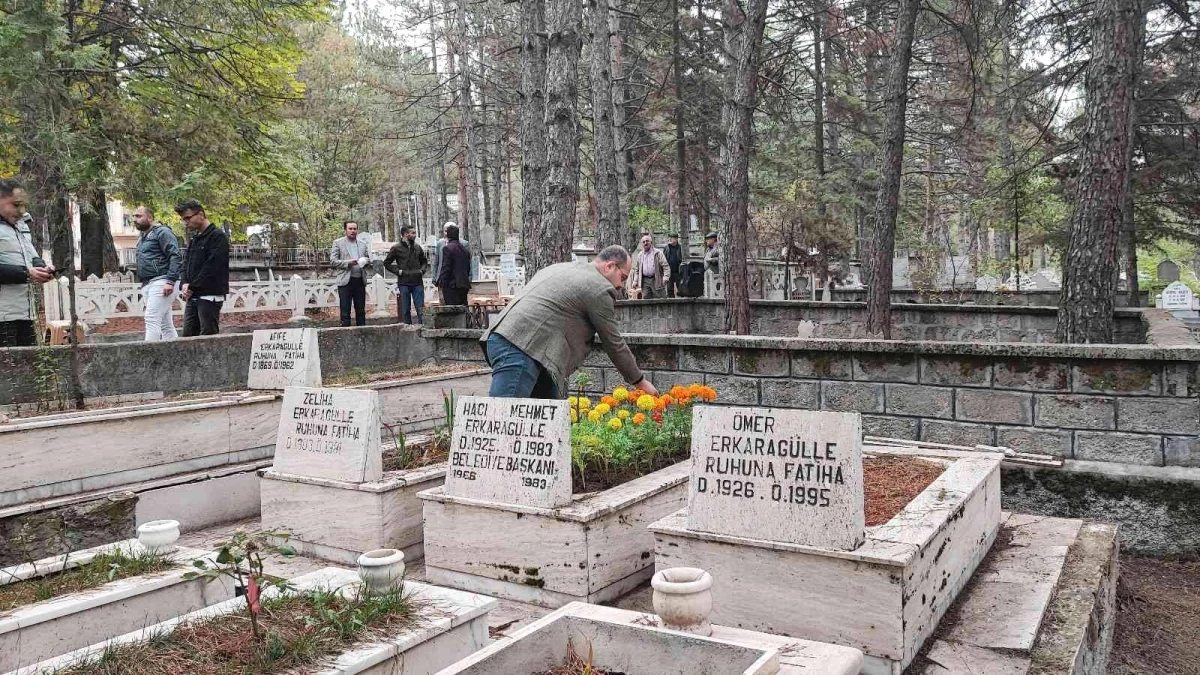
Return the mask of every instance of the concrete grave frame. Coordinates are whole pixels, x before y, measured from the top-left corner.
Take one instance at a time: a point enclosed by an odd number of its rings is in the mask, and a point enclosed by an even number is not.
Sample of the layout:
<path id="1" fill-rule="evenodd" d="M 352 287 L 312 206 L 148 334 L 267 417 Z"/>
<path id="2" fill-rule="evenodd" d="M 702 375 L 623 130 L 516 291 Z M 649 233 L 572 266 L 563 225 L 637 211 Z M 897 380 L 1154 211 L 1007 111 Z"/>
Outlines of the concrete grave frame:
<path id="1" fill-rule="evenodd" d="M 556 609 L 572 601 L 599 602 L 615 599 L 649 579 L 654 574 L 653 537 L 645 526 L 686 505 L 689 462 L 685 461 L 604 491 L 580 496 L 569 506 L 551 509 L 481 501 L 449 496 L 440 488 L 419 493 L 424 503 L 426 575 L 434 583 Z"/>
<path id="2" fill-rule="evenodd" d="M 178 567 L 157 574 L 120 579 L 86 591 L 61 596 L 0 613 L 0 672 L 5 672 L 101 641 L 164 619 L 200 609 L 234 597 L 232 585 L 222 580 L 182 579 L 196 558 L 212 559 L 214 553 L 179 547 L 169 558 L 179 563 Z M 97 555 L 120 549 L 137 551 L 140 547 L 135 538 L 0 570 L 0 586 L 54 573 L 88 563 Z"/>
<path id="3" fill-rule="evenodd" d="M 424 557 L 422 502 L 417 496 L 419 492 L 442 486 L 446 472 L 446 462 L 417 469 L 385 472 L 380 481 L 356 483 L 292 475 L 266 469 L 260 471 L 261 517 L 264 529 L 291 531 L 288 543 L 301 553 L 352 566 L 362 552 L 381 548 L 394 548 L 404 551 L 406 563 Z"/>
<path id="4" fill-rule="evenodd" d="M 425 603 L 427 608 L 417 626 L 404 630 L 381 641 L 358 645 L 333 658 L 331 663 L 314 672 L 319 675 L 362 673 L 376 675 L 410 675 L 430 673 L 485 646 L 489 642 L 487 614 L 498 606 L 497 601 L 479 595 L 413 582 L 405 582 L 414 598 Z M 125 644 L 142 642 L 184 624 L 218 617 L 242 610 L 245 606 L 245 599 L 236 598 L 231 600 L 117 637 L 110 642 L 98 643 L 16 671 L 13 675 L 30 675 L 46 673 L 99 656 L 109 644 Z M 353 590 L 360 582 L 355 572 L 337 568 L 325 568 L 291 579 L 293 586 L 299 591 L 320 588 Z M 263 596 L 273 595 L 276 589 L 270 589 Z"/>
<path id="5" fill-rule="evenodd" d="M 676 672 L 733 673 L 777 673 L 789 675 L 858 675 L 863 655 L 856 649 L 714 625 L 711 638 L 661 628 L 658 616 L 614 608 L 573 602 L 441 671 L 436 675 L 476 675 L 495 673 L 539 672 L 560 663 L 564 657 L 568 638 L 579 638 L 575 643 L 578 650 L 584 644 L 593 647 L 599 666 L 636 674 Z"/>
<path id="6" fill-rule="evenodd" d="M 142 494 L 144 501 L 163 511 L 158 513 L 138 511 L 138 521 L 153 520 L 186 507 L 190 515 L 184 525 L 191 528 L 259 514 L 258 469 L 270 466 L 281 407 L 280 395 L 234 393 L 197 401 L 169 402 L 62 414 L 0 424 L 0 445 L 6 449 L 0 459 L 0 518 L 40 509 L 49 500 L 59 507 L 75 499 L 91 499 L 128 489 Z M 456 394 L 486 393 L 490 380 L 485 369 L 377 382 L 359 386 L 379 391 L 383 421 L 408 432 L 432 428 L 443 418 L 442 391 L 453 389 Z M 194 487 L 215 478 L 237 481 L 241 475 L 250 480 L 236 483 L 244 498 L 232 509 L 211 499 L 210 486 L 199 495 Z M 59 450 L 64 447 L 78 451 L 66 453 Z M 226 494 L 235 488 L 223 487 Z"/>
<path id="7" fill-rule="evenodd" d="M 648 526 L 654 536 L 657 568 L 686 566 L 706 569 L 723 582 L 713 586 L 713 623 L 856 647 L 867 655 L 863 672 L 869 675 L 899 675 L 911 662 L 993 543 L 1000 524 L 1000 454 L 897 448 L 873 448 L 864 455 L 914 456 L 944 464 L 946 471 L 886 524 L 867 528 L 866 543 L 851 552 L 688 531 L 684 509 Z"/>

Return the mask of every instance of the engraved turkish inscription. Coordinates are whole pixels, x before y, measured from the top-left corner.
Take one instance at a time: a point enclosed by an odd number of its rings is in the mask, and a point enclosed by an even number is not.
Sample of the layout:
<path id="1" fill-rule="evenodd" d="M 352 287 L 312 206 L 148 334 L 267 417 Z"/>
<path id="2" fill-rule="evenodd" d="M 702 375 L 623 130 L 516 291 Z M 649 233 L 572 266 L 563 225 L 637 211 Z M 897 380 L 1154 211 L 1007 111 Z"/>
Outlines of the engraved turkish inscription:
<path id="1" fill-rule="evenodd" d="M 861 441 L 861 420 L 858 413 L 821 412 L 770 408 L 697 406 L 693 412 L 692 467 L 689 491 L 688 527 L 693 530 L 773 541 L 848 550 L 858 547 L 864 540 L 865 527 Z"/>
<path id="2" fill-rule="evenodd" d="M 376 481 L 382 479 L 382 450 L 380 440 L 381 415 L 378 391 L 363 389 L 319 389 L 288 387 L 284 394 L 273 468 L 281 473 L 354 482 Z"/>
<path id="3" fill-rule="evenodd" d="M 461 397 L 456 404 L 449 469 L 445 489 L 446 494 L 473 499 L 551 508 L 570 504 L 572 491 L 570 435 L 567 401 L 478 397 Z"/>

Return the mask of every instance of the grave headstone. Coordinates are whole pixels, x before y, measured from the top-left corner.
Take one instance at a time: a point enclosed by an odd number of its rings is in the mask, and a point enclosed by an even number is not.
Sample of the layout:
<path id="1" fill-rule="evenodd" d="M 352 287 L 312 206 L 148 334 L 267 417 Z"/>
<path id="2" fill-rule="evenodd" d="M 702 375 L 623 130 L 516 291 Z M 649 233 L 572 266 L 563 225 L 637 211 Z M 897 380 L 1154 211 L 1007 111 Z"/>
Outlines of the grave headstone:
<path id="1" fill-rule="evenodd" d="M 749 538 L 851 551 L 864 542 L 865 524 L 860 414 L 856 413 L 822 412 L 772 408 L 698 406 L 694 412 L 692 436 L 692 469 L 689 491 L 688 529 Z"/>
<path id="2" fill-rule="evenodd" d="M 1162 294 L 1162 308 L 1168 310 L 1191 310 L 1193 307 L 1194 295 L 1190 288 L 1185 285 L 1182 282 L 1176 281 L 1169 284 L 1164 290 Z"/>
<path id="3" fill-rule="evenodd" d="M 449 468 L 445 484 L 445 494 L 471 499 L 549 508 L 565 506 L 571 502 L 572 488 L 569 410 L 567 401 L 512 398 L 462 397 L 457 401 L 454 419 Z"/>
<path id="4" fill-rule="evenodd" d="M 1156 270 L 1157 276 L 1159 280 L 1167 282 L 1177 282 L 1180 278 L 1180 269 L 1178 264 L 1170 260 L 1164 260 L 1157 265 Z"/>
<path id="5" fill-rule="evenodd" d="M 251 389 L 282 389 L 293 386 L 318 387 L 322 386 L 322 377 L 316 328 L 298 328 L 279 330 L 254 330 L 247 385 Z"/>
<path id="6" fill-rule="evenodd" d="M 382 453 L 380 440 L 381 412 L 378 392 L 370 389 L 341 389 L 289 387 L 285 390 L 278 431 L 273 469 L 282 473 L 360 483 L 380 480 L 382 476 Z"/>
<path id="7" fill-rule="evenodd" d="M 499 272 L 500 276 L 512 278 L 517 276 L 516 257 L 514 253 L 504 253 L 500 257 Z"/>

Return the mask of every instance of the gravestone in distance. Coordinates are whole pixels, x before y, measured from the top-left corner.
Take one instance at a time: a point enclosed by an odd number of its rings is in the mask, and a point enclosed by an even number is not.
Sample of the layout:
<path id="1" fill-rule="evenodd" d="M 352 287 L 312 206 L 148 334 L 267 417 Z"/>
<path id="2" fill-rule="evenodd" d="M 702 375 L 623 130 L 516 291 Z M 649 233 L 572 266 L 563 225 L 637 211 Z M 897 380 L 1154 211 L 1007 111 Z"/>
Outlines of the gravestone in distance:
<path id="1" fill-rule="evenodd" d="M 689 489 L 688 526 L 690 530 L 849 551 L 864 543 L 865 533 L 861 422 L 859 413 L 822 412 L 772 408 L 697 406 L 694 411 L 692 437 L 692 471 Z"/>
<path id="2" fill-rule="evenodd" d="M 500 255 L 499 264 L 499 272 L 500 276 L 513 278 L 517 276 L 516 255 L 513 253 L 504 253 Z"/>
<path id="3" fill-rule="evenodd" d="M 1164 290 L 1162 294 L 1162 309 L 1171 310 L 1191 310 L 1193 307 L 1194 295 L 1190 288 L 1185 285 L 1182 282 L 1176 281 L 1169 284 Z"/>
<path id="4" fill-rule="evenodd" d="M 294 386 L 309 387 L 322 387 L 322 378 L 317 333 L 315 328 L 298 328 L 292 329 L 254 331 L 247 386 L 251 389 L 283 389 Z"/>
<path id="5" fill-rule="evenodd" d="M 353 482 L 379 481 L 382 477 L 382 451 L 380 441 L 381 413 L 378 391 L 366 389 L 327 389 L 288 387 L 284 394 L 274 459 L 274 471 L 288 474 Z"/>
<path id="6" fill-rule="evenodd" d="M 478 397 L 460 397 L 456 405 L 449 463 L 444 494 L 465 498 L 548 508 L 564 507 L 571 502 L 572 488 L 569 408 L 565 400 L 554 401 L 534 399 Z"/>
<path id="7" fill-rule="evenodd" d="M 1157 265 L 1156 270 L 1157 276 L 1160 281 L 1169 282 L 1177 282 L 1180 278 L 1180 269 L 1178 264 L 1168 259 L 1161 262 Z"/>

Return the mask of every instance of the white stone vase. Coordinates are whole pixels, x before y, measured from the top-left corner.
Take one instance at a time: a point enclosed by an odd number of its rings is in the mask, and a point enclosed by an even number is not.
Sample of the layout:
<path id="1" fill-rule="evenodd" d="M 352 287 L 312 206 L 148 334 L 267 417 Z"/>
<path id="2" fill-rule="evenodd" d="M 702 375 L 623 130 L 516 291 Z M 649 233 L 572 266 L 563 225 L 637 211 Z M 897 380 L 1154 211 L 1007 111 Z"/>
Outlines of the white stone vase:
<path id="1" fill-rule="evenodd" d="M 711 637 L 712 630 L 709 618 L 712 608 L 711 588 L 714 578 L 706 571 L 698 568 L 678 567 L 658 571 L 652 578 L 653 596 L 653 605 L 665 628 Z"/>
<path id="2" fill-rule="evenodd" d="M 378 549 L 363 553 L 357 560 L 359 576 L 368 590 L 374 592 L 384 592 L 396 588 L 404 575 L 405 568 L 403 552 L 397 549 Z"/>
<path id="3" fill-rule="evenodd" d="M 180 537 L 180 523 L 176 520 L 158 520 L 146 522 L 137 528 L 137 538 L 142 547 L 147 551 L 156 555 L 163 555 L 175 550 L 174 544 Z"/>

